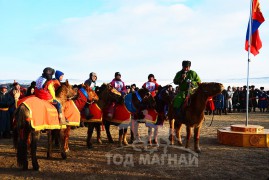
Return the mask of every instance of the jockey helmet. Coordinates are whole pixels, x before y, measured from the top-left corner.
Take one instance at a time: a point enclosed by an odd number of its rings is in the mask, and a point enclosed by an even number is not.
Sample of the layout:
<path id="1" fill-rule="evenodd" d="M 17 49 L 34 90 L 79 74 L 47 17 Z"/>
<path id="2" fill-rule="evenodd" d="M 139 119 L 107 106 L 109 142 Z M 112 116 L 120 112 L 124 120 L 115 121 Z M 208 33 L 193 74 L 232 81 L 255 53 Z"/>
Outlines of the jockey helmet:
<path id="1" fill-rule="evenodd" d="M 152 76 L 154 79 L 154 75 L 153 74 L 149 74 L 148 77 L 149 80 Z"/>
<path id="2" fill-rule="evenodd" d="M 53 68 L 47 67 L 43 70 L 43 72 L 42 76 L 48 80 L 51 80 L 53 75 L 54 75 L 55 71 Z"/>
<path id="3" fill-rule="evenodd" d="M 183 62 L 182 60 L 182 65 L 183 67 L 190 66 L 191 66 L 191 61 L 185 60 Z"/>
<path id="4" fill-rule="evenodd" d="M 116 72 L 115 74 L 115 78 L 117 76 L 121 76 L 120 72 Z"/>

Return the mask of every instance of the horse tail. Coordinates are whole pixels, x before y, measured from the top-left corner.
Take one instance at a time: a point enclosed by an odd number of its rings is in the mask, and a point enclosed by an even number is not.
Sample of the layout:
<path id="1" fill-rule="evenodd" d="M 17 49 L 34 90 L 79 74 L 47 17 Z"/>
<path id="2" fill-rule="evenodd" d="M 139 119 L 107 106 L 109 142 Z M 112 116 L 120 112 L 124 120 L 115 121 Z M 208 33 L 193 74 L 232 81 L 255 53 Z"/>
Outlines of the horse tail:
<path id="1" fill-rule="evenodd" d="M 25 120 L 29 117 L 29 111 L 26 106 L 22 104 L 15 110 L 14 115 L 14 133 L 13 140 L 14 146 L 17 150 L 17 162 L 19 166 L 23 166 L 24 168 L 28 167 L 27 156 L 27 142 L 29 135 L 31 131 L 31 126 L 29 122 Z"/>

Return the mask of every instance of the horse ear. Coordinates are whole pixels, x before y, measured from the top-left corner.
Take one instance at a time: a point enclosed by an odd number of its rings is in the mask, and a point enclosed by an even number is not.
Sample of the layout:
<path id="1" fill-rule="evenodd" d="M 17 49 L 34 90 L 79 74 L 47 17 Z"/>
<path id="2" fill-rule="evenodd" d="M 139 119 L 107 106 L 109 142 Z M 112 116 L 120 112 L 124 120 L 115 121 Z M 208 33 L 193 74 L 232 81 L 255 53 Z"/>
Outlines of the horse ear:
<path id="1" fill-rule="evenodd" d="M 201 82 L 197 82 L 198 87 L 199 86 L 203 84 Z"/>
<path id="2" fill-rule="evenodd" d="M 66 85 L 69 85 L 69 82 L 67 78 L 66 81 Z"/>

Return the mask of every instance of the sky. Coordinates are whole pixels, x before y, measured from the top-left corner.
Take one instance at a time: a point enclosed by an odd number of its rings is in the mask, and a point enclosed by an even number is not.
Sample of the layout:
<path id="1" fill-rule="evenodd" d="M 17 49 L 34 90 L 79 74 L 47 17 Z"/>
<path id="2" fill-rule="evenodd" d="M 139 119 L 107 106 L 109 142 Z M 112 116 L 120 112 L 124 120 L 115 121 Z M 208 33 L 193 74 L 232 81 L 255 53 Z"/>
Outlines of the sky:
<path id="1" fill-rule="evenodd" d="M 153 73 L 157 80 L 163 80 L 172 81 L 175 75 L 181 68 L 181 60 L 190 60 L 192 64 L 191 69 L 196 71 L 203 81 L 220 81 L 230 79 L 247 77 L 248 53 L 244 49 L 246 33 L 249 16 L 250 1 L 245 0 L 133 0 L 0 0 L 0 79 L 32 80 L 36 80 L 41 74 L 45 67 L 51 67 L 65 73 L 64 79 L 78 79 L 83 81 L 88 78 L 90 72 L 96 72 L 99 81 L 110 82 L 114 77 L 114 72 L 121 72 L 123 81 L 128 82 L 147 81 L 148 74 Z M 265 0 L 260 0 L 261 8 L 265 21 L 260 27 L 259 31 L 263 46 L 257 56 L 251 56 L 249 78 L 269 77 L 269 30 L 269 23 L 269 2 Z"/>

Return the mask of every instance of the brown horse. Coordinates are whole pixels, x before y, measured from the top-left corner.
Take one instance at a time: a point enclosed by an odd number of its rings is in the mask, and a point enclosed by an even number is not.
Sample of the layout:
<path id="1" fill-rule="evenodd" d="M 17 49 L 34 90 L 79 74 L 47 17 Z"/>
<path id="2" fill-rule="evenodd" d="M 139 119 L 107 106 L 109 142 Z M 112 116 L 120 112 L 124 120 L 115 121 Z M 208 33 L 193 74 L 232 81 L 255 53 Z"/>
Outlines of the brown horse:
<path id="1" fill-rule="evenodd" d="M 17 150 L 17 161 L 18 165 L 23 167 L 23 171 L 28 169 L 28 160 L 27 156 L 28 154 L 27 150 L 29 146 L 31 153 L 32 165 L 34 170 L 39 170 L 39 167 L 36 155 L 37 146 L 37 142 L 40 136 L 40 129 L 34 129 L 33 126 L 34 122 L 32 122 L 34 119 L 30 121 L 28 120 L 31 119 L 31 114 L 36 113 L 32 111 L 23 103 L 18 106 L 15 112 L 14 123 L 14 136 L 13 143 L 14 141 L 14 146 Z M 61 103 L 63 107 L 67 101 L 75 95 L 71 85 L 70 86 L 67 79 L 66 82 L 61 84 L 61 85 L 56 92 L 56 96 L 57 100 Z M 67 158 L 66 152 L 64 150 L 64 129 L 60 129 L 62 126 L 57 125 L 60 141 L 60 145 L 61 155 L 63 159 Z M 49 158 L 51 154 L 51 146 L 52 142 L 48 142 L 47 158 Z M 53 129 L 57 126 L 48 127 L 48 137 L 49 135 L 48 141 L 51 141 L 51 129 Z M 46 110 L 40 109 L 38 111 L 40 113 L 46 114 Z M 42 103 L 40 98 L 39 100 L 34 97 L 28 97 L 30 102 L 30 98 L 34 99 Z M 58 121 L 58 117 L 56 115 L 56 121 Z M 56 109 L 53 111 L 57 113 Z"/>
<path id="2" fill-rule="evenodd" d="M 119 145 L 122 146 L 122 142 L 125 145 L 129 144 L 128 143 L 126 138 L 127 132 L 128 127 L 132 124 L 130 123 L 139 119 L 143 119 L 145 117 L 142 111 L 148 108 L 152 108 L 155 104 L 155 102 L 148 89 L 142 88 L 143 89 L 138 89 L 136 92 L 130 93 L 123 97 L 123 99 L 118 99 L 116 104 L 115 107 L 115 112 L 113 117 L 110 117 L 106 115 L 110 112 L 104 112 L 104 116 L 105 127 L 107 135 L 107 137 L 110 143 L 114 142 L 111 135 L 110 130 L 110 125 L 114 125 L 119 127 Z M 121 114 L 125 114 L 127 118 L 126 119 L 126 120 L 121 121 L 120 118 Z M 129 113 L 129 118 L 128 116 Z"/>
<path id="3" fill-rule="evenodd" d="M 199 146 L 200 130 L 202 126 L 202 121 L 204 118 L 204 112 L 206 105 L 206 104 L 208 97 L 217 95 L 217 94 L 221 93 L 224 88 L 222 84 L 213 82 L 210 83 L 201 83 L 198 88 L 183 105 L 182 105 L 179 113 L 175 113 L 174 114 L 172 105 L 170 106 L 169 111 L 169 117 L 171 132 L 172 130 L 172 135 L 170 136 L 171 144 L 174 144 L 174 138 L 173 134 L 174 130 L 174 126 L 175 126 L 176 136 L 177 136 L 179 145 L 182 145 L 182 142 L 180 132 L 182 124 L 186 124 L 186 133 L 187 131 L 186 143 L 185 147 L 188 148 L 189 146 L 189 142 L 191 135 L 191 129 L 193 126 L 194 130 L 194 150 L 198 153 L 202 152 Z"/>

